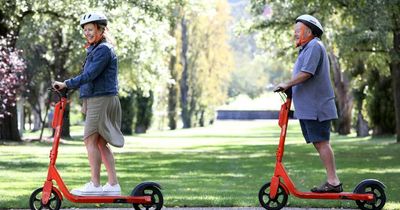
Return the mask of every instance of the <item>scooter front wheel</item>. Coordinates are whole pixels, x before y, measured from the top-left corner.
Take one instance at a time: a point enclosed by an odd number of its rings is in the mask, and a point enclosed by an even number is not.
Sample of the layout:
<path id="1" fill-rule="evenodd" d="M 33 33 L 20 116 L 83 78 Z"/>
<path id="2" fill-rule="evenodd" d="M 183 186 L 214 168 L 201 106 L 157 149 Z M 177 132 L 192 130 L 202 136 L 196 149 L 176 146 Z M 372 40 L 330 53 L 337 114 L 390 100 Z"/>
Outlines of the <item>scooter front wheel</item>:
<path id="1" fill-rule="evenodd" d="M 279 210 L 284 207 L 286 206 L 288 198 L 288 194 L 285 190 L 281 185 L 279 185 L 277 193 L 274 199 L 273 200 L 270 196 L 270 187 L 271 183 L 269 182 L 268 182 L 261 187 L 258 197 L 259 197 L 259 201 L 262 207 L 268 210 Z"/>
<path id="2" fill-rule="evenodd" d="M 58 194 L 53 190 L 52 191 L 50 197 L 50 198 L 47 204 L 43 204 L 41 198 L 42 200 L 42 197 L 43 187 L 41 188 L 39 188 L 32 192 L 31 197 L 30 195 L 29 205 L 31 210 L 37 210 L 46 209 L 55 210 L 59 210 L 61 206 L 61 200 Z"/>
<path id="3" fill-rule="evenodd" d="M 135 195 L 133 191 L 132 194 L 132 195 L 147 196 L 151 196 L 152 203 L 150 204 L 135 204 L 134 202 L 133 206 L 135 210 L 140 210 L 144 209 L 149 210 L 149 209 L 156 210 L 160 210 L 163 206 L 163 196 L 161 192 L 157 187 L 153 186 L 146 186 L 136 194 Z"/>

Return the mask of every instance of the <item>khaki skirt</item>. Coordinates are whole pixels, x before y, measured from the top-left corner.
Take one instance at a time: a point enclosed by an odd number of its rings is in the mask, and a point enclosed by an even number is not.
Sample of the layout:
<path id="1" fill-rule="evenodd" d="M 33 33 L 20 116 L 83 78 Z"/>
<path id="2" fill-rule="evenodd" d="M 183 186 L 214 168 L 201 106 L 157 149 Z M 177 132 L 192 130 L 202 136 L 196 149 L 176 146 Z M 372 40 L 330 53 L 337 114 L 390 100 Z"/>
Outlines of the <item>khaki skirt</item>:
<path id="1" fill-rule="evenodd" d="M 124 143 L 124 138 L 122 133 L 120 129 L 121 125 L 121 107 L 120 102 L 118 96 L 101 96 L 99 97 L 95 97 L 84 99 L 83 104 L 82 111 L 86 116 L 84 131 L 84 139 L 95 133 L 99 133 L 108 143 L 116 147 L 123 147 Z"/>

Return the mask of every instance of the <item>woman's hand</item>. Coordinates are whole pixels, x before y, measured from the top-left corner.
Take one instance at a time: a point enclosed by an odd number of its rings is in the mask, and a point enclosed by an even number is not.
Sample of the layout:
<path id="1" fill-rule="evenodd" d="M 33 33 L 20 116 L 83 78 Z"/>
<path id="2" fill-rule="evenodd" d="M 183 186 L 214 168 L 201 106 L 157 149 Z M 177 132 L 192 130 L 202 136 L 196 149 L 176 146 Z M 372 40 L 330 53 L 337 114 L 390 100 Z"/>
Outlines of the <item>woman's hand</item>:
<path id="1" fill-rule="evenodd" d="M 67 87 L 65 83 L 66 82 L 63 82 L 55 81 L 52 85 L 54 89 L 59 90 L 61 90 Z"/>

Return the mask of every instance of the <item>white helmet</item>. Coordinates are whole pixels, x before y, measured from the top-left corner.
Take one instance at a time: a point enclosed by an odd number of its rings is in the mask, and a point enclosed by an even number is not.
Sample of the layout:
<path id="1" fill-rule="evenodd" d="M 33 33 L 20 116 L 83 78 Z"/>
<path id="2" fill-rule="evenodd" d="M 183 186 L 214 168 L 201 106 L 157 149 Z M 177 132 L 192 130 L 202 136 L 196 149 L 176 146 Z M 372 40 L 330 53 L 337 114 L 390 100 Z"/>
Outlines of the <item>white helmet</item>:
<path id="1" fill-rule="evenodd" d="M 304 14 L 306 15 L 302 15 L 297 18 L 296 19 L 296 23 L 299 22 L 301 22 L 309 27 L 312 31 L 315 36 L 320 37 L 323 33 L 324 31 L 322 26 L 318 20 L 314 17 L 310 15 Z"/>
<path id="2" fill-rule="evenodd" d="M 81 20 L 80 18 L 80 23 L 81 27 L 88 23 L 94 22 L 101 25 L 107 26 L 107 18 L 103 13 L 97 12 L 91 12 L 82 16 Z"/>

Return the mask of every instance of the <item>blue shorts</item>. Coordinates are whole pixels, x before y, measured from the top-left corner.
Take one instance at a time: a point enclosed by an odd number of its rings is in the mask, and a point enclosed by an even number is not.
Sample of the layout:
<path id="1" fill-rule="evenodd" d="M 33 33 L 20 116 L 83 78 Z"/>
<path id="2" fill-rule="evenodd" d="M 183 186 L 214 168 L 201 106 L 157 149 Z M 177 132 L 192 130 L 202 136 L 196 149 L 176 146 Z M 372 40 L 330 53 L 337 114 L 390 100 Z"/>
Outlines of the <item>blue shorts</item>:
<path id="1" fill-rule="evenodd" d="M 330 120 L 328 120 L 320 122 L 317 120 L 305 120 L 299 119 L 303 135 L 307 143 L 313 143 L 325 141 L 329 141 L 330 137 Z"/>

